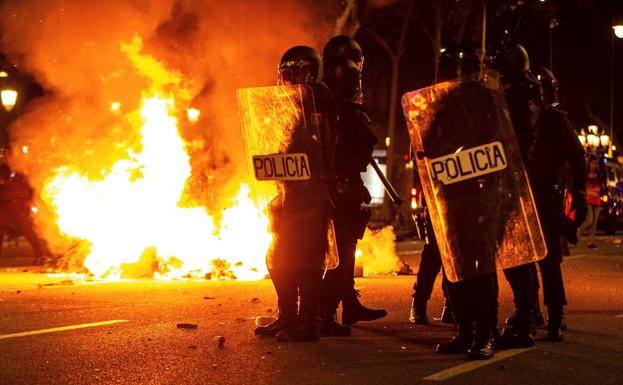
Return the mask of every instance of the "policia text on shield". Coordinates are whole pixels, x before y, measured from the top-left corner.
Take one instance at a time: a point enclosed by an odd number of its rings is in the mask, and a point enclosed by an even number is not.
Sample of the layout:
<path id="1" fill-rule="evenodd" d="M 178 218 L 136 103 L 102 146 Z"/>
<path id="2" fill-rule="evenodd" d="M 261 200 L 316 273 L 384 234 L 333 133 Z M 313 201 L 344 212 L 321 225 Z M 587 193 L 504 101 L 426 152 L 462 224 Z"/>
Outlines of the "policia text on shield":
<path id="1" fill-rule="evenodd" d="M 452 154 L 436 158 L 428 161 L 433 178 L 447 185 L 505 169 L 507 165 L 507 161 L 501 141 L 495 142 L 456 152 Z"/>

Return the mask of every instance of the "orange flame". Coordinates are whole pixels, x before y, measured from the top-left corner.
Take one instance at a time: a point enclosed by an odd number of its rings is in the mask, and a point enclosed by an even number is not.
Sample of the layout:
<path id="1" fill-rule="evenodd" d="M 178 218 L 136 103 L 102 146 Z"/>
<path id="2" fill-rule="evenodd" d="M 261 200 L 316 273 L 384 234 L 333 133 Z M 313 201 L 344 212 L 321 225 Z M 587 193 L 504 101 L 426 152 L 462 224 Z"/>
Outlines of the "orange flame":
<path id="1" fill-rule="evenodd" d="M 258 216 L 258 211 L 249 197 L 249 187 L 242 185 L 230 208 L 223 210 L 218 226 L 204 207 L 181 207 L 186 183 L 191 174 L 190 158 L 186 151 L 187 143 L 179 136 L 176 100 L 186 101 L 189 93 L 182 85 L 181 75 L 169 71 L 153 57 L 140 54 L 142 40 L 136 37 L 131 44 L 125 44 L 121 47 L 142 75 L 151 80 L 151 89 L 143 94 L 140 109 L 123 116 L 140 134 L 140 151 L 127 149 L 127 158 L 118 160 L 103 172 L 101 179 L 92 180 L 79 170 L 68 166 L 57 168 L 42 190 L 42 198 L 53 210 L 62 235 L 81 240 L 88 245 L 88 252 L 83 265 L 94 275 L 111 279 L 120 278 L 128 266 L 147 262 L 155 278 L 204 277 L 216 269 L 225 270 L 238 279 L 247 280 L 260 279 L 266 276 L 264 257 L 272 238 L 268 230 L 268 219 Z M 113 102 L 111 112 L 118 114 L 121 106 Z"/>

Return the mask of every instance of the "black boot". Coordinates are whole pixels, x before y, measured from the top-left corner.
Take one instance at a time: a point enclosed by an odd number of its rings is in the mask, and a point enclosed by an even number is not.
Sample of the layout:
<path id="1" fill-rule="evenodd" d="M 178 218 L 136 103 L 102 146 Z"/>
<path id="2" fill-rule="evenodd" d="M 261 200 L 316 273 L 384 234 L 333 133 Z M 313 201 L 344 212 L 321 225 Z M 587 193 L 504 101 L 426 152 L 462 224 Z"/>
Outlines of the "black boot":
<path id="1" fill-rule="evenodd" d="M 443 323 L 449 324 L 453 324 L 455 323 L 453 314 L 451 309 L 449 305 L 446 303 L 443 308 L 441 315 L 440 320 Z"/>
<path id="2" fill-rule="evenodd" d="M 286 309 L 280 308 L 279 310 L 278 317 L 275 321 L 265 326 L 257 326 L 254 332 L 256 335 L 271 337 L 275 337 L 277 334 L 279 332 L 286 329 L 294 329 L 297 325 L 297 317 L 295 309 Z"/>
<path id="3" fill-rule="evenodd" d="M 456 303 L 457 310 L 455 314 L 458 326 L 458 335 L 454 337 L 448 342 L 437 345 L 436 352 L 440 354 L 466 354 L 474 342 L 474 321 L 464 303 Z"/>
<path id="4" fill-rule="evenodd" d="M 470 348 L 472 344 L 472 338 L 464 336 L 462 336 L 459 334 L 451 339 L 449 342 L 438 344 L 436 348 L 436 352 L 440 354 L 463 354 L 467 353 Z"/>
<path id="5" fill-rule="evenodd" d="M 563 320 L 563 314 L 562 305 L 557 307 L 548 307 L 548 315 L 547 334 L 545 338 L 546 341 L 555 342 L 562 342 L 563 340 L 562 330 Z"/>
<path id="6" fill-rule="evenodd" d="M 297 327 L 293 328 L 289 328 L 279 331 L 276 335 L 276 340 L 280 342 L 314 342 L 319 341 L 320 337 L 316 327 L 315 321 L 311 323 L 307 322 L 300 323 Z"/>
<path id="7" fill-rule="evenodd" d="M 546 324 L 545 323 L 544 317 L 539 304 L 538 301 L 533 311 L 533 318 L 535 327 L 542 327 Z"/>
<path id="8" fill-rule="evenodd" d="M 474 343 L 470 348 L 468 352 L 468 359 L 477 360 L 487 360 L 493 357 L 493 330 L 497 322 L 497 307 L 493 305 L 489 305 L 489 307 L 479 309 L 479 313 L 477 314 Z"/>
<path id="9" fill-rule="evenodd" d="M 295 327 L 281 330 L 275 337 L 280 342 L 315 342 L 320 340 L 320 335 L 316 326 L 316 317 L 305 314 L 300 314 L 299 317 L 300 323 Z"/>
<path id="10" fill-rule="evenodd" d="M 340 324 L 336 320 L 336 312 L 335 307 L 327 307 L 321 311 L 318 319 L 319 327 L 319 331 L 321 336 L 351 336 L 351 328 Z"/>
<path id="11" fill-rule="evenodd" d="M 459 328 L 458 335 L 454 337 L 448 342 L 437 345 L 436 352 L 440 354 L 466 354 L 474 342 L 473 327 L 473 321 L 468 317 L 463 318 L 458 316 L 458 324 Z"/>
<path id="12" fill-rule="evenodd" d="M 517 310 L 511 325 L 507 324 L 504 328 L 501 335 L 495 340 L 495 348 L 500 349 L 525 348 L 534 346 L 534 340 L 530 334 L 531 328 L 531 311 L 521 311 Z"/>
<path id="13" fill-rule="evenodd" d="M 468 359 L 477 360 L 487 360 L 493 357 L 494 353 L 493 346 L 493 338 L 489 338 L 484 340 L 480 340 L 476 339 L 473 344 L 469 349 L 467 353 Z"/>
<path id="14" fill-rule="evenodd" d="M 426 312 L 426 303 L 423 304 L 417 303 L 415 298 L 413 298 L 411 307 L 410 311 L 409 322 L 420 325 L 428 325 L 429 323 Z"/>
<path id="15" fill-rule="evenodd" d="M 385 317 L 388 312 L 384 309 L 371 309 L 364 306 L 358 300 L 359 293 L 357 293 L 348 300 L 343 300 L 342 324 L 347 325 L 351 325 L 361 321 L 373 321 Z"/>

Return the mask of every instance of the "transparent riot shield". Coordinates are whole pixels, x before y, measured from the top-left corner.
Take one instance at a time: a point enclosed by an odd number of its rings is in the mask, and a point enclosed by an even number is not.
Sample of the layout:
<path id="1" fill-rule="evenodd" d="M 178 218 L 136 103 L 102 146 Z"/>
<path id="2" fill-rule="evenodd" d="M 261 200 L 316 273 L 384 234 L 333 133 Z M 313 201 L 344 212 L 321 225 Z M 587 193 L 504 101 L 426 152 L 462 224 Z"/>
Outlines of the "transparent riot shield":
<path id="1" fill-rule="evenodd" d="M 267 218 L 273 238 L 267 257 L 268 268 L 289 269 L 299 268 L 308 269 L 337 267 L 338 261 L 333 223 L 330 217 L 330 207 L 325 166 L 323 158 L 321 131 L 319 127 L 322 123 L 322 111 L 317 111 L 312 87 L 302 85 L 240 89 L 236 90 L 247 162 L 251 176 L 251 194 L 262 217 Z"/>
<path id="2" fill-rule="evenodd" d="M 416 163 L 447 278 L 454 282 L 493 272 L 499 267 L 504 269 L 540 260 L 546 255 L 546 248 L 530 187 L 497 73 L 488 71 L 481 79 L 445 82 L 405 94 L 402 99 L 402 106 L 416 159 Z"/>

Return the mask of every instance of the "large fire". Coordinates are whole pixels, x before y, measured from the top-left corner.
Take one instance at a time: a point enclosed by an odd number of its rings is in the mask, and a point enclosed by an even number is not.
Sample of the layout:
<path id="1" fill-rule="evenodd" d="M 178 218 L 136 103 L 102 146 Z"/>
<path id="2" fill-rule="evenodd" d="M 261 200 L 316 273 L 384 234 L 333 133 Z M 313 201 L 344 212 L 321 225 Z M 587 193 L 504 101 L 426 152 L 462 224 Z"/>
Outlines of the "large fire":
<path id="1" fill-rule="evenodd" d="M 87 254 L 83 264 L 91 273 L 99 277 L 115 279 L 141 271 L 156 278 L 200 277 L 213 276 L 250 280 L 263 278 L 266 274 L 264 257 L 271 240 L 267 219 L 260 216 L 254 204 L 249 198 L 249 188 L 242 184 L 230 207 L 223 210 L 217 224 L 204 207 L 183 207 L 185 187 L 191 173 L 191 166 L 186 144 L 178 132 L 179 109 L 175 103 L 184 99 L 185 91 L 180 85 L 178 74 L 167 71 L 165 67 L 151 57 L 140 54 L 141 40 L 136 38 L 132 44 L 124 45 L 123 49 L 139 71 L 151 81 L 151 89 L 144 91 L 139 111 L 130 111 L 119 117 L 130 124 L 139 135 L 140 145 L 138 150 L 127 149 L 125 157 L 118 160 L 101 172 L 101 177 L 94 181 L 75 167 L 63 166 L 56 169 L 52 177 L 47 180 L 41 194 L 43 200 L 55 212 L 56 222 L 62 235 L 86 244 Z M 109 113 L 121 115 L 122 105 L 112 100 Z M 198 111 L 192 115 L 198 118 Z"/>

